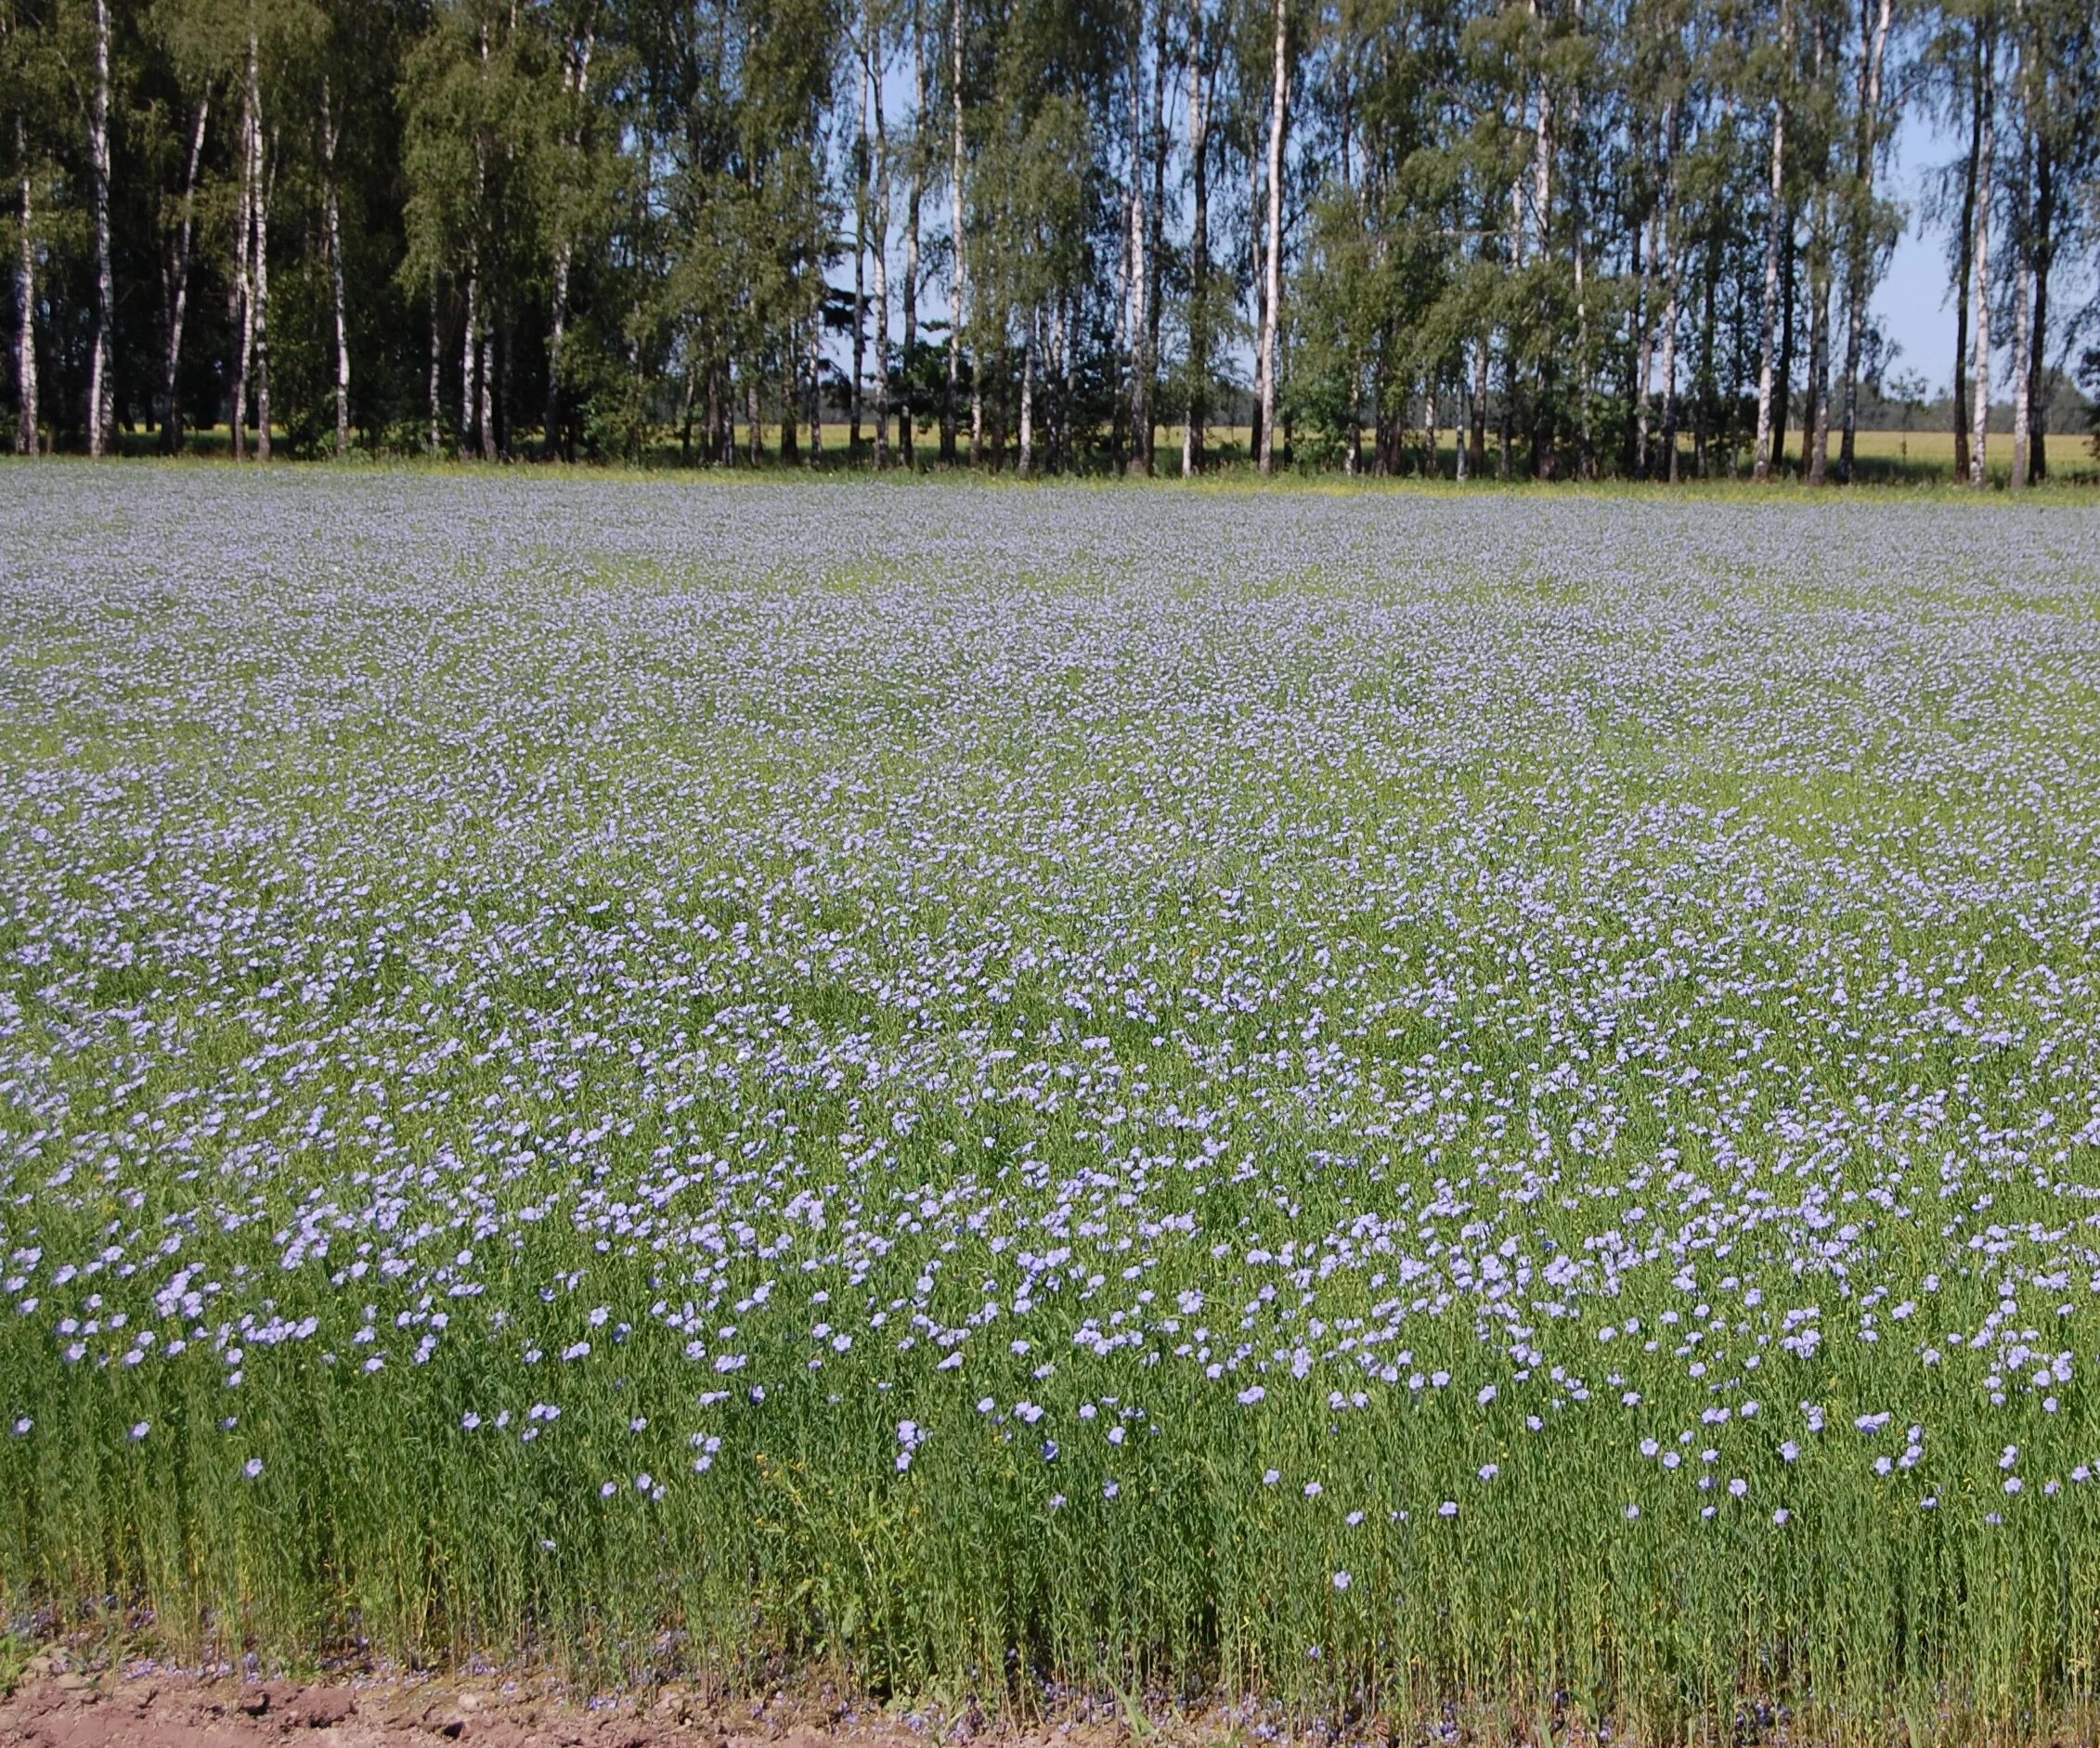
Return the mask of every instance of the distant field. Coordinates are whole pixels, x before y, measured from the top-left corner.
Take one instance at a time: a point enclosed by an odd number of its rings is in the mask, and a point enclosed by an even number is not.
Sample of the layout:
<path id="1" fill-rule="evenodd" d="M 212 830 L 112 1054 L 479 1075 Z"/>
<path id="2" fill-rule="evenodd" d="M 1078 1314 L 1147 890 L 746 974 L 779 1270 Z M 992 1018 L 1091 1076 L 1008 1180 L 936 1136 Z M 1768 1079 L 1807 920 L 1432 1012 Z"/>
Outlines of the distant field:
<path id="1" fill-rule="evenodd" d="M 2100 1575 L 2100 514 L 2076 503 L 1612 497 L 836 489 L 568 475 L 76 467 L 0 467 L 0 1600 L 17 1635 L 81 1625 L 158 1655 L 507 1662 L 1051 1710 L 1082 1690 L 1146 1703 L 1251 1692 L 1368 1735 L 1431 1728 L 1661 1740 L 2093 1741 Z"/>

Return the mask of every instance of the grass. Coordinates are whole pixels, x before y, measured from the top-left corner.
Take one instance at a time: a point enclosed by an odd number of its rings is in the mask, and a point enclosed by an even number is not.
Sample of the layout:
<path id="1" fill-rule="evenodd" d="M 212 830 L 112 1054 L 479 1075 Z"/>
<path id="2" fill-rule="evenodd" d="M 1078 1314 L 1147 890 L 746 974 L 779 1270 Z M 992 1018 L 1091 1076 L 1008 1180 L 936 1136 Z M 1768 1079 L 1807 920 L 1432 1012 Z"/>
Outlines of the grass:
<path id="1" fill-rule="evenodd" d="M 1121 1695 L 1250 1690 L 1367 1727 L 1495 1711 L 1510 1728 L 1953 1741 L 2087 1734 L 2100 1629 L 2094 1234 L 2100 600 L 2090 511 L 1922 500 L 1820 507 L 1722 498 L 1666 524 L 1627 498 L 814 491 L 641 480 L 76 469 L 0 471 L 19 583 L 0 597 L 1 1595 L 18 1632 L 97 1622 L 182 1654 L 539 1659 L 640 1679 L 823 1670 L 867 1690 L 1037 1705 L 1071 1682 Z"/>

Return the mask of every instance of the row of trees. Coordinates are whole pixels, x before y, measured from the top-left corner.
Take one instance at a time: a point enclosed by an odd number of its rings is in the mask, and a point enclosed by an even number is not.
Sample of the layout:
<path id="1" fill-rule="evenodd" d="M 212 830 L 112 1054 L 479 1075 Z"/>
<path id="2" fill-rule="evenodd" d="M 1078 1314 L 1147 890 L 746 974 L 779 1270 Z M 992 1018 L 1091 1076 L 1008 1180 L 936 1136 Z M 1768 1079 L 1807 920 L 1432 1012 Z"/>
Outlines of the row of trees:
<path id="1" fill-rule="evenodd" d="M 1902 218 L 1887 189 L 1892 141 L 1906 112 L 1928 111 L 1964 146 L 1939 188 L 1960 334 L 1952 365 L 1958 473 L 1983 481 L 1994 402 L 2010 398 L 2013 483 L 2046 472 L 2044 400 L 2079 346 L 2100 183 L 2100 10 L 2094 0 L 0 0 L 0 149 L 11 153 L 17 448 L 113 449 L 123 429 L 180 448 L 187 426 L 227 424 L 236 454 L 344 452 L 357 443 L 492 457 L 632 454 L 672 436 L 695 460 L 818 457 L 828 438 L 880 465 L 919 458 L 1037 469 L 1160 467 L 1160 430 L 1179 431 L 1182 471 L 1199 471 L 1230 421 L 1264 473 L 1288 452 L 1385 474 L 1438 466 L 1435 431 L 1457 427 L 1459 474 L 1769 473 L 1794 458 L 1809 479 L 1852 476 L 1861 408 L 1886 358 L 1869 307 Z"/>

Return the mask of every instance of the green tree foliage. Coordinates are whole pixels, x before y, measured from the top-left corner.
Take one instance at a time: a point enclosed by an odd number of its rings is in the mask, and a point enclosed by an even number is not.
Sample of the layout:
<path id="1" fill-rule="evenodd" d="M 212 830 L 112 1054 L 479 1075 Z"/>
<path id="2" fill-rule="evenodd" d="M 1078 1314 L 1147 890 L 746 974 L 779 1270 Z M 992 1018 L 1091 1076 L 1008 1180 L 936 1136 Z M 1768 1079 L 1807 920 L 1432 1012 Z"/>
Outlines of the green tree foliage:
<path id="1" fill-rule="evenodd" d="M 2017 483 L 2041 477 L 2089 335 L 2100 158 L 2100 19 L 2083 0 L 0 0 L 0 231 L 11 295 L 6 391 L 18 450 L 92 447 L 98 381 L 122 447 L 176 449 L 198 431 L 242 454 L 408 449 L 493 460 L 681 457 L 698 465 L 838 457 L 847 413 L 880 427 L 856 457 L 1148 469 L 1162 429 L 1190 472 L 1261 447 L 1251 385 L 1264 322 L 1277 42 L 1284 44 L 1274 451 L 1284 461 L 1368 473 L 1681 478 L 1755 467 L 1840 482 L 1856 472 L 1855 430 L 1891 356 L 1869 310 L 1905 214 L 1890 160 L 1907 110 L 1930 111 L 1956 149 L 1925 206 L 1944 235 L 1962 356 L 1902 363 L 1953 381 L 1948 421 Z"/>

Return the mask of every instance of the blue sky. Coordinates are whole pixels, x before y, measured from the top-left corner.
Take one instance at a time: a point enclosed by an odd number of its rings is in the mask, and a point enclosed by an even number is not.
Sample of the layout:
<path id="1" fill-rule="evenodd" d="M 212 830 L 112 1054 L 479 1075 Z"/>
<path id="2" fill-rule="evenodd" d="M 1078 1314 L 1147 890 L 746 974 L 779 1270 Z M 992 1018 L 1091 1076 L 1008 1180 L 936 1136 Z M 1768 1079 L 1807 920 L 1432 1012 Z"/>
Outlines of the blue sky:
<path id="1" fill-rule="evenodd" d="M 1924 182 L 1932 171 L 1952 158 L 1960 147 L 1929 122 L 1912 114 L 1898 136 L 1887 192 L 1909 208 L 1909 219 L 1871 305 L 1885 332 L 1901 348 L 1888 375 L 1921 374 L 1938 393 L 1950 381 L 1956 323 L 1951 294 L 1945 231 L 1922 224 Z"/>

